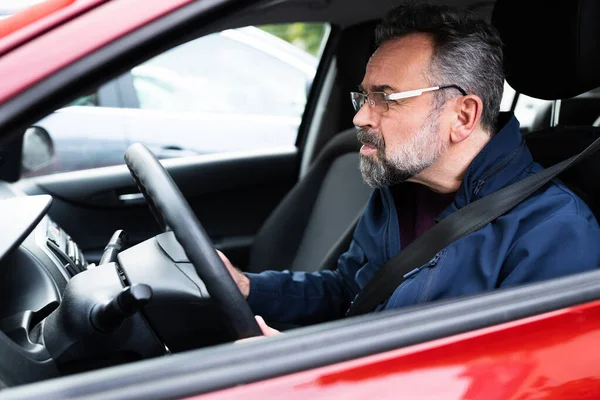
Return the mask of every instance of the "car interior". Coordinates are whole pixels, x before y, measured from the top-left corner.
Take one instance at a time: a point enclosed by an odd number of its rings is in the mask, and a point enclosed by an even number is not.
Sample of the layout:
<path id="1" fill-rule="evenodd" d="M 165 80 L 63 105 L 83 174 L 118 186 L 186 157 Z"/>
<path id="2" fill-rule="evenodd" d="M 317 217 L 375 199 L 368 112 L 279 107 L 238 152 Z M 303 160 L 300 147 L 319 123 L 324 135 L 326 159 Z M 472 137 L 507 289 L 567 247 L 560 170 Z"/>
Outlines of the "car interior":
<path id="1" fill-rule="evenodd" d="M 291 0 L 258 2 L 252 6 L 235 4 L 207 14 L 195 3 L 151 24 L 148 37 L 124 37 L 119 46 L 105 48 L 103 56 L 110 61 L 84 60 L 33 94 L 50 93 L 22 118 L 0 109 L 0 129 L 18 132 L 6 146 L 12 153 L 0 167 L 0 195 L 5 204 L 0 213 L 15 228 L 0 241 L 1 261 L 0 348 L 7 362 L 0 362 L 0 376 L 7 398 L 28 398 L 43 394 L 56 398 L 94 393 L 103 398 L 181 396 L 195 394 L 317 367 L 543 313 L 600 298 L 597 271 L 497 292 L 289 330 L 281 337 L 231 346 L 229 342 L 257 331 L 251 311 L 220 269 L 212 246 L 222 250 L 235 265 L 248 272 L 286 269 L 312 271 L 335 268 L 338 256 L 348 247 L 356 221 L 370 194 L 357 169 L 359 146 L 352 123 L 353 111 L 348 95 L 360 82 L 373 47 L 373 31 L 379 19 L 396 1 Z M 38 119 L 156 54 L 197 37 L 228 28 L 292 21 L 327 22 L 332 26 L 309 94 L 295 148 L 212 154 L 161 161 L 163 168 L 142 146 L 128 149 L 124 165 L 19 179 L 22 132 Z M 525 138 L 537 162 L 548 167 L 579 153 L 600 136 L 600 98 L 593 95 L 600 83 L 597 30 L 592 24 L 600 11 L 590 5 L 585 20 L 563 23 L 571 8 L 564 5 L 563 14 L 509 0 L 489 1 L 456 0 L 443 2 L 472 9 L 497 25 L 505 43 L 507 80 L 516 91 L 512 109 L 520 93 L 546 100 L 564 99 L 541 109 Z M 590 205 L 596 216 L 600 216 L 600 188 L 590 176 L 600 165 L 593 155 L 561 175 L 561 179 Z M 573 34 L 582 26 L 589 30 L 583 39 Z M 116 311 L 118 302 L 127 302 L 127 312 Z M 587 50 L 573 55 L 574 42 Z M 135 381 L 138 392 L 125 392 Z M 74 84 L 74 69 L 83 74 Z"/>

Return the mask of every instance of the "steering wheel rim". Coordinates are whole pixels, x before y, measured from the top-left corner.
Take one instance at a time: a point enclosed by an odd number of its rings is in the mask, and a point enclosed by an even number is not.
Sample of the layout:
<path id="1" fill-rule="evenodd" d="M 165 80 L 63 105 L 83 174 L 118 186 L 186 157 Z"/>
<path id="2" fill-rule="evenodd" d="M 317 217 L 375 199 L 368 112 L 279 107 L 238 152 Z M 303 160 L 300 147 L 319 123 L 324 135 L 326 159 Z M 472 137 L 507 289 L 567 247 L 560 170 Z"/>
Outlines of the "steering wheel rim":
<path id="1" fill-rule="evenodd" d="M 208 291 L 215 300 L 226 318 L 226 323 L 240 339 L 250 337 L 263 335 L 250 308 L 227 269 L 216 252 L 213 244 L 183 195 L 169 174 L 150 150 L 139 142 L 130 146 L 125 153 L 125 162 L 144 197 L 162 229 L 171 229 L 199 276 L 204 282 Z"/>

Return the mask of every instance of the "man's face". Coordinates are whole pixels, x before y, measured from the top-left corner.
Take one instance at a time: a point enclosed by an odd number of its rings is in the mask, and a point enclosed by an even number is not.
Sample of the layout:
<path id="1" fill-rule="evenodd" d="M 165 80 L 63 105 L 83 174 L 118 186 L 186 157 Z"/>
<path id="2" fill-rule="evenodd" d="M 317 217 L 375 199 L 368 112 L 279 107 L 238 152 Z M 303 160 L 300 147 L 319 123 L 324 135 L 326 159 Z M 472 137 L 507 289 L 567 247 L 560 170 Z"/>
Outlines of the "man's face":
<path id="1" fill-rule="evenodd" d="M 373 187 L 388 186 L 408 180 L 435 163 L 448 146 L 447 142 L 440 137 L 439 128 L 440 110 L 434 110 L 434 96 L 431 92 L 420 96 L 401 100 L 388 102 L 389 108 L 386 112 L 378 112 L 366 102 L 357 113 L 353 121 L 360 129 L 358 137 L 363 144 L 360 153 L 360 167 L 365 182 Z M 361 87 L 364 92 L 381 92 L 392 93 L 425 88 L 432 85 L 424 78 L 428 70 L 433 47 L 431 40 L 425 35 L 415 34 L 384 43 L 369 60 Z"/>

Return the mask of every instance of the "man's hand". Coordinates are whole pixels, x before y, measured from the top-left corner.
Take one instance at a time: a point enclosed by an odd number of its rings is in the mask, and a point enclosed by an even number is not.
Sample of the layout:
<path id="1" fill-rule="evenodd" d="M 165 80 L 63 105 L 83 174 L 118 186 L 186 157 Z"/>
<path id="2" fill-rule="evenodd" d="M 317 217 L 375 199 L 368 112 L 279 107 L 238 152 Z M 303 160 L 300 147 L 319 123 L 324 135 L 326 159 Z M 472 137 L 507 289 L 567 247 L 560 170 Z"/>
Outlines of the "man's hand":
<path id="1" fill-rule="evenodd" d="M 247 299 L 249 295 L 250 286 L 250 282 L 248 278 L 238 269 L 234 267 L 227 257 L 220 251 L 216 250 L 223 263 L 224 263 L 241 292 L 244 298 Z"/>
<path id="2" fill-rule="evenodd" d="M 256 315 L 255 318 L 258 324 L 262 331 L 264 336 L 273 336 L 281 334 L 281 332 L 267 325 L 263 318 L 260 316 Z"/>
<path id="3" fill-rule="evenodd" d="M 243 343 L 259 339 L 270 336 L 280 335 L 281 332 L 273 328 L 269 327 L 261 316 L 256 315 L 255 318 L 257 322 L 263 333 L 263 336 L 257 336 L 238 340 L 234 343 Z"/>

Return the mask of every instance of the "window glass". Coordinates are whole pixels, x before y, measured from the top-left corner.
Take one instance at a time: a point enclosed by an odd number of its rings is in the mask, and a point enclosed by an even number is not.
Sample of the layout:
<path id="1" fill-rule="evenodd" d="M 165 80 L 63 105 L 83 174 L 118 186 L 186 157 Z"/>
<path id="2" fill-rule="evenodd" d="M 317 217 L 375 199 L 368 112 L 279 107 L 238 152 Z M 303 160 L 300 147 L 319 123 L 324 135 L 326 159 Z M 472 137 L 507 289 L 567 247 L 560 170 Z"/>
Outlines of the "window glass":
<path id="1" fill-rule="evenodd" d="M 99 102 L 98 95 L 97 93 L 93 93 L 88 95 L 77 98 L 76 100 L 68 104 L 68 106 L 99 106 Z"/>
<path id="2" fill-rule="evenodd" d="M 548 114 L 552 103 L 552 101 L 539 99 L 522 94 L 519 95 L 515 109 L 515 117 L 519 120 L 521 129 L 522 131 L 527 132 L 533 130 L 540 129 L 541 120 L 545 114 Z"/>
<path id="3" fill-rule="evenodd" d="M 23 170 L 24 177 L 122 164 L 124 151 L 131 143 L 140 142 L 146 145 L 160 158 L 294 146 L 310 88 L 314 78 L 323 46 L 329 31 L 329 25 L 320 23 L 291 23 L 227 30 L 202 37 L 174 48 L 137 66 L 122 76 L 103 85 L 97 92 L 80 98 L 35 124 L 36 129 L 47 132 L 52 141 L 54 155 L 51 162 L 35 171 Z"/>
<path id="4" fill-rule="evenodd" d="M 501 102 L 500 111 L 503 112 L 510 111 L 511 109 L 512 103 L 516 94 L 515 90 L 505 81 L 504 86 L 503 96 Z"/>
<path id="5" fill-rule="evenodd" d="M 151 60 L 132 70 L 134 84 L 141 109 L 171 110 L 193 112 L 213 112 L 227 114 L 248 114 L 295 117 L 301 117 L 306 101 L 306 96 L 316 70 L 317 59 L 292 47 L 282 50 L 280 43 L 269 43 L 275 38 L 257 28 L 245 28 L 217 33 L 186 44 Z"/>
<path id="6" fill-rule="evenodd" d="M 550 106 L 551 102 L 549 101 L 537 99 L 523 94 L 516 93 L 516 91 L 505 81 L 503 97 L 501 103 L 500 111 L 510 111 L 516 95 L 517 97 L 514 112 L 515 116 L 519 122 L 522 131 L 525 132 L 530 131 L 536 123 L 536 117 L 539 121 L 546 108 Z"/>
<path id="7" fill-rule="evenodd" d="M 591 125 L 600 126 L 600 89 L 595 89 L 575 97 L 561 100 L 559 112 L 559 124 L 570 125 Z M 519 120 L 522 132 L 536 131 L 550 127 L 553 101 L 535 98 L 521 93 L 518 97 L 515 109 L 515 116 Z"/>

